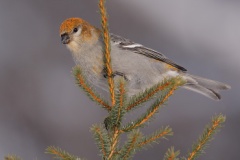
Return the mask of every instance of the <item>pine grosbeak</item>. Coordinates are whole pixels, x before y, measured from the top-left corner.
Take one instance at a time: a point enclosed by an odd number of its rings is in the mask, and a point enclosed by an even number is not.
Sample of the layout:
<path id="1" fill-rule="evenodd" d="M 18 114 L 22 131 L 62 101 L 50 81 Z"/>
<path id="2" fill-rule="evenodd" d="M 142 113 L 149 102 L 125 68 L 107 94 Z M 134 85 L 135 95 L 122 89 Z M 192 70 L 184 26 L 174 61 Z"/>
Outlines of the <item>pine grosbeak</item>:
<path id="1" fill-rule="evenodd" d="M 225 90 L 230 88 L 230 86 L 223 83 L 191 75 L 186 72 L 187 70 L 174 62 L 161 53 L 129 40 L 113 34 L 110 34 L 111 42 L 111 55 L 112 67 L 114 79 L 118 77 L 124 77 L 129 96 L 136 94 L 160 82 L 165 78 L 181 76 L 188 82 L 183 87 L 202 94 L 210 98 L 217 100 L 221 98 L 218 92 L 220 90 Z M 101 30 L 93 26 L 81 18 L 69 18 L 62 23 L 60 27 L 60 34 L 62 43 L 66 45 L 71 52 L 75 63 L 80 66 L 85 75 L 87 80 L 92 84 L 103 89 L 108 90 L 106 75 L 106 70 L 103 63 L 103 40 Z"/>

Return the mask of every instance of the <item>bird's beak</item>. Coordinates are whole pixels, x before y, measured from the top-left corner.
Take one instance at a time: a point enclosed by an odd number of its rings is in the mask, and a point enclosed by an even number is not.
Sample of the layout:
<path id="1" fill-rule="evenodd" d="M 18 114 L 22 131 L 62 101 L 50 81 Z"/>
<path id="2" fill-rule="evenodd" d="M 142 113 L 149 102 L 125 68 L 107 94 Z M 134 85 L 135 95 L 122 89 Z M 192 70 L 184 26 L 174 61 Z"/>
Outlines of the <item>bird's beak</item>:
<path id="1" fill-rule="evenodd" d="M 61 42 L 64 44 L 68 44 L 70 42 L 70 38 L 68 34 L 66 33 L 65 33 L 61 35 Z"/>

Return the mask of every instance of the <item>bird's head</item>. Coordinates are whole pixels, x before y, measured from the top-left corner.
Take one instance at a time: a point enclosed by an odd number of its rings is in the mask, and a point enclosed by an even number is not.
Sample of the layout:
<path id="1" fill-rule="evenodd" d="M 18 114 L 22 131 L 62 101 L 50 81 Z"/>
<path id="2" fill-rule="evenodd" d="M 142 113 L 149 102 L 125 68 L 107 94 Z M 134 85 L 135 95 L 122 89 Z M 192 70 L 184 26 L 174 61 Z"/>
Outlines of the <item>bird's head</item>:
<path id="1" fill-rule="evenodd" d="M 70 49 L 74 49 L 74 47 L 78 47 L 84 44 L 88 43 L 92 43 L 98 39 L 99 34 L 99 30 L 84 20 L 80 18 L 69 18 L 62 22 L 61 26 L 60 27 L 60 34 L 62 43 L 67 45 Z"/>

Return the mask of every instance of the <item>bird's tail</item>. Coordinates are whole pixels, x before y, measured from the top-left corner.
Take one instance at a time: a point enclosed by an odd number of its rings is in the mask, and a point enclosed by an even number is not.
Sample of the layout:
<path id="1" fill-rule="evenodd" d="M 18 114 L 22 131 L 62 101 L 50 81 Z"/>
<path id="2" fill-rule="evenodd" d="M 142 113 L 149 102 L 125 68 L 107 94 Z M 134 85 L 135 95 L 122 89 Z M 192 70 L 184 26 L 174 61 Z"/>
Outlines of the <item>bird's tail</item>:
<path id="1" fill-rule="evenodd" d="M 208 79 L 207 79 L 200 77 L 188 74 L 186 74 L 183 76 L 187 81 L 187 82 L 183 87 L 190 90 L 197 92 L 212 99 L 216 100 L 220 100 L 221 98 L 220 94 L 219 93 L 220 90 L 226 90 L 232 88 L 229 85 L 216 81 Z"/>

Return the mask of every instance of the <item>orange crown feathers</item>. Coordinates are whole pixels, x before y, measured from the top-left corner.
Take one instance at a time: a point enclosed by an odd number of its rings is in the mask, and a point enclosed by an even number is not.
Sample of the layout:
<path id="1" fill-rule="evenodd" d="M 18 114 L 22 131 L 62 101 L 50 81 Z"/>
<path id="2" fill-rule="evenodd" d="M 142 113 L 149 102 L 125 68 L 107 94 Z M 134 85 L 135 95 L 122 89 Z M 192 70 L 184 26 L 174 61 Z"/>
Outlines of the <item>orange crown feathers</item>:
<path id="1" fill-rule="evenodd" d="M 68 18 L 70 19 L 66 19 L 65 22 L 64 20 L 60 27 L 60 34 L 67 33 L 68 33 L 72 32 L 73 28 L 79 27 L 81 25 L 87 26 L 91 25 L 89 24 L 84 20 L 80 18 Z"/>

